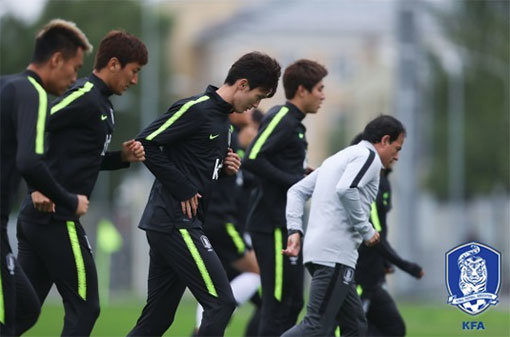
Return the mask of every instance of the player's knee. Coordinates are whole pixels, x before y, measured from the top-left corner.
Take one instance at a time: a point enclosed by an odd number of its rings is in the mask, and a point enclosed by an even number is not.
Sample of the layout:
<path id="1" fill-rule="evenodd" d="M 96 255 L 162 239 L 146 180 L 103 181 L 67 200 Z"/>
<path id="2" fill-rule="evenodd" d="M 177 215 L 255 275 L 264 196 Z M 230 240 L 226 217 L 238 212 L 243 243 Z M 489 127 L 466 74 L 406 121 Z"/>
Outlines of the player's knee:
<path id="1" fill-rule="evenodd" d="M 295 316 L 297 317 L 301 311 L 304 305 L 304 301 L 302 297 L 298 297 L 298 298 L 293 299 L 289 306 L 289 312 L 291 316 Z"/>
<path id="2" fill-rule="evenodd" d="M 22 334 L 33 326 L 34 326 L 38 319 L 40 315 L 41 309 L 40 304 L 29 307 L 31 308 L 24 308 L 24 315 L 16 315 L 16 335 L 20 335 Z"/>
<path id="3" fill-rule="evenodd" d="M 100 308 L 99 303 L 98 301 L 89 301 L 84 303 L 86 304 L 83 306 L 80 314 L 81 318 L 90 322 L 93 323 L 96 321 L 99 316 L 100 312 Z"/>
<path id="4" fill-rule="evenodd" d="M 232 294 L 232 296 L 228 296 L 221 301 L 222 302 L 222 306 L 224 306 L 227 311 L 231 311 L 231 313 L 234 311 L 238 304 L 237 303 L 235 299 Z"/>

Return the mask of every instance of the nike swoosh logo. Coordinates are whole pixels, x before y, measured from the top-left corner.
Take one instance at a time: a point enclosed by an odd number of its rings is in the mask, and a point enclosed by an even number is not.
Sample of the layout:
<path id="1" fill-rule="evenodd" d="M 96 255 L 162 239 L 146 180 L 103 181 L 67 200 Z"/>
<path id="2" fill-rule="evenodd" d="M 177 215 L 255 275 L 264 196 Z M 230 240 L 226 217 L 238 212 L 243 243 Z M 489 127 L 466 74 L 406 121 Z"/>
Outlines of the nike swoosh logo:
<path id="1" fill-rule="evenodd" d="M 101 115 L 101 119 L 102 121 L 107 119 L 107 116 L 105 115 Z"/>
<path id="2" fill-rule="evenodd" d="M 210 140 L 217 138 L 219 135 L 220 134 L 214 135 L 210 134 L 209 137 Z"/>

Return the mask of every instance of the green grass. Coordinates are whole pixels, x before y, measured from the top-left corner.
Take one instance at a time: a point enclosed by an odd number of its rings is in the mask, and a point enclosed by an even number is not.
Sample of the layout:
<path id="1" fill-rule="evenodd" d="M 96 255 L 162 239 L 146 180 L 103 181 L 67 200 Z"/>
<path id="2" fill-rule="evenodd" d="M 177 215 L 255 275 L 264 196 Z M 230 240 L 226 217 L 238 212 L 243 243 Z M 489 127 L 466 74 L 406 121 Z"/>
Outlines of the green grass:
<path id="1" fill-rule="evenodd" d="M 490 308 L 485 312 L 477 316 L 470 316 L 453 307 L 446 305 L 421 305 L 414 303 L 399 304 L 399 308 L 407 324 L 407 336 L 503 336 L 510 337 L 510 312 Z M 92 336 L 125 336 L 133 326 L 142 308 L 143 303 L 132 301 L 118 301 L 112 303 L 109 307 L 103 308 L 93 331 Z M 24 336 L 56 336 L 60 335 L 63 319 L 63 311 L 61 303 L 49 302 L 44 305 L 42 313 L 37 324 Z M 195 314 L 195 301 L 186 296 L 181 302 L 173 325 L 164 336 L 190 336 L 194 324 Z M 242 336 L 246 322 L 249 318 L 253 309 L 251 305 L 247 305 L 235 311 L 232 321 L 226 331 L 226 336 Z M 462 321 L 483 321 L 486 330 L 467 331 L 462 329 Z"/>

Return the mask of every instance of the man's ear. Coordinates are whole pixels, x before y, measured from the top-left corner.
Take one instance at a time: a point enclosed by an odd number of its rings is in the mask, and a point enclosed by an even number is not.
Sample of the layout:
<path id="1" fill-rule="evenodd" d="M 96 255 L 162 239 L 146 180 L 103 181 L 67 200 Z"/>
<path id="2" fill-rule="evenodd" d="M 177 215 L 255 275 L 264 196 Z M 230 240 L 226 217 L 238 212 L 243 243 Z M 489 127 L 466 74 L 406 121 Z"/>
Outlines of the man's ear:
<path id="1" fill-rule="evenodd" d="M 64 62 L 64 58 L 62 52 L 58 51 L 54 53 L 53 53 L 51 57 L 50 58 L 50 64 L 52 68 L 57 68 Z"/>
<path id="2" fill-rule="evenodd" d="M 249 91 L 249 84 L 247 79 L 243 78 L 237 81 L 237 85 L 238 89 L 243 90 L 248 89 Z"/>
<path id="3" fill-rule="evenodd" d="M 300 84 L 299 86 L 298 84 L 298 87 L 296 91 L 297 96 L 300 97 L 304 97 L 304 96 L 307 92 L 308 91 L 304 86 Z"/>
<path id="4" fill-rule="evenodd" d="M 120 61 L 115 57 L 111 57 L 107 64 L 107 67 L 110 71 L 115 72 L 119 71 L 122 67 Z"/>
<path id="5" fill-rule="evenodd" d="M 389 145 L 391 143 L 390 136 L 391 135 L 384 135 L 381 139 L 381 143 L 384 145 Z"/>

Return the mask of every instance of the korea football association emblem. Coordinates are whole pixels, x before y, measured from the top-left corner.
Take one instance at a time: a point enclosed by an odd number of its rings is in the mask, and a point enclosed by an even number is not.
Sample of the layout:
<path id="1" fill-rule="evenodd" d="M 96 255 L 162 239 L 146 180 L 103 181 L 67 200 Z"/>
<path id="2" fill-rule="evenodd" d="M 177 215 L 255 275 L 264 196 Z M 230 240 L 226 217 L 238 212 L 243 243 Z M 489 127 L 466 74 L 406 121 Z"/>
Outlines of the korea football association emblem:
<path id="1" fill-rule="evenodd" d="M 501 254 L 493 248 L 477 242 L 470 242 L 454 248 L 446 253 L 446 266 L 445 267 L 447 288 L 449 295 L 447 303 L 456 306 L 463 311 L 469 314 L 474 315 L 480 314 L 490 306 L 498 304 L 498 293 L 500 289 L 501 269 Z"/>

